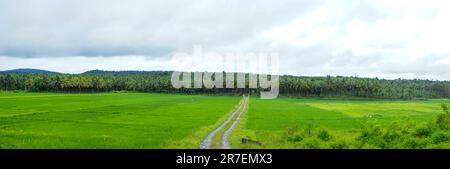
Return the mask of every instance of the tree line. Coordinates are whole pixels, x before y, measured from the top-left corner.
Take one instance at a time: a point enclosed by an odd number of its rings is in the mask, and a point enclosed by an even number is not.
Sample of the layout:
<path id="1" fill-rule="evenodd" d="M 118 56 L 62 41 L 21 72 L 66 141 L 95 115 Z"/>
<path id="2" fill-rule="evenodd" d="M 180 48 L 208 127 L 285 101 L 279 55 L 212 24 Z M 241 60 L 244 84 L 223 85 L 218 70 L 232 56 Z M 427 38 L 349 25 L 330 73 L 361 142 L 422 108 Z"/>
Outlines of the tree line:
<path id="1" fill-rule="evenodd" d="M 148 92 L 202 93 L 211 94 L 240 94 L 249 93 L 255 95 L 259 94 L 260 88 L 254 89 L 229 89 L 225 88 L 221 89 L 217 88 L 209 89 L 204 88 L 194 89 L 177 89 L 173 88 L 170 82 L 172 71 L 105 71 L 95 70 L 79 74 L 54 74 L 4 73 L 0 74 L 0 90 L 8 91 L 15 90 L 20 90 L 42 92 L 100 92 L 123 91 Z M 446 81 L 418 80 L 408 80 L 402 79 L 390 80 L 374 78 L 345 77 L 339 76 L 313 77 L 305 77 L 285 75 L 280 76 L 280 96 L 293 97 L 356 97 L 369 98 L 392 99 L 436 98 L 450 98 L 450 82 Z M 247 85 L 248 87 L 248 80 L 246 80 Z"/>

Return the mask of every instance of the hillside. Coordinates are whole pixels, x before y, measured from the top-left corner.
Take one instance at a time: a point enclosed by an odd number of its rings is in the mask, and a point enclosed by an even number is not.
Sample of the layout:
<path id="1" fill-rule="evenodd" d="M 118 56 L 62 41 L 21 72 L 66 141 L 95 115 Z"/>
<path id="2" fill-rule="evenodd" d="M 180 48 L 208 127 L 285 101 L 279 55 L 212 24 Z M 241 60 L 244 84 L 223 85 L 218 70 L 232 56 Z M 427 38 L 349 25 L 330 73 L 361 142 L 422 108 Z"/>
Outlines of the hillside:
<path id="1" fill-rule="evenodd" d="M 24 68 L 20 68 L 22 69 L 14 69 L 10 70 L 0 71 L 0 73 L 7 74 L 7 73 L 14 74 L 60 74 L 59 72 L 55 72 L 46 70 L 36 69 Z"/>

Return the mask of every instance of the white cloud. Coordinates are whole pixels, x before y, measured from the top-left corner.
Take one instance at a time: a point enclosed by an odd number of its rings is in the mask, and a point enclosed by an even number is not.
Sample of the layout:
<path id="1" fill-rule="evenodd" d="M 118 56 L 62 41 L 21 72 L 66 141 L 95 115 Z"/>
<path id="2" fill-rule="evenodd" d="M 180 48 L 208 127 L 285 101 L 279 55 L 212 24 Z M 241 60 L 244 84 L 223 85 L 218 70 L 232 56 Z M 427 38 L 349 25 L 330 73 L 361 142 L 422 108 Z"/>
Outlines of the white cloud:
<path id="1" fill-rule="evenodd" d="M 193 1 L 148 1 L 134 0 L 130 2 L 120 1 L 86 0 L 74 1 L 40 0 L 29 1 L 11 0 L 0 0 L 0 56 L 0 69 L 8 69 L 20 67 L 29 67 L 47 69 L 65 72 L 80 72 L 92 69 L 123 70 L 169 70 L 190 68 L 181 61 L 171 61 L 168 56 L 176 52 L 191 52 L 194 45 L 199 44 L 206 50 L 222 52 L 275 52 L 281 54 L 281 73 L 300 75 L 355 75 L 372 77 L 377 76 L 387 78 L 417 78 L 450 79 L 450 50 L 448 46 L 450 39 L 450 2 L 443 0 L 422 1 L 414 0 L 312 1 L 307 0 L 297 1 L 228 1 L 224 0 L 214 1 L 201 0 Z M 199 68 L 215 71 L 220 68 L 217 63 L 211 62 Z"/>
<path id="2" fill-rule="evenodd" d="M 88 70 L 98 69 L 103 70 L 113 70 L 117 71 L 122 70 L 172 70 L 168 67 L 177 67 L 177 63 L 171 61 L 167 59 L 159 58 L 150 58 L 143 56 L 122 56 L 100 57 L 97 56 L 93 57 L 76 56 L 64 57 L 49 58 L 45 57 L 29 58 L 22 58 L 14 57 L 0 56 L 0 69 L 5 70 L 19 68 L 30 68 L 43 69 L 65 73 L 81 73 Z"/>

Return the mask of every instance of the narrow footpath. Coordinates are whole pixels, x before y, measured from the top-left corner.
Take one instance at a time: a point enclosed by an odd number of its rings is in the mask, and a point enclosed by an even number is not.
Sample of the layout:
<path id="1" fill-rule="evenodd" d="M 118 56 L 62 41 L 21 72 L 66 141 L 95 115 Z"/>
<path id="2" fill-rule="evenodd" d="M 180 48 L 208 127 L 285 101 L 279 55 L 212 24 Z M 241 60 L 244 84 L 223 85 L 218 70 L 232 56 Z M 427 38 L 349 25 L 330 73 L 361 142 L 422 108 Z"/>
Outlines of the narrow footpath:
<path id="1" fill-rule="evenodd" d="M 230 149 L 229 137 L 231 134 L 233 130 L 238 123 L 240 119 L 240 118 L 246 111 L 248 104 L 249 100 L 249 96 L 243 96 L 243 98 L 240 102 L 238 108 L 219 126 L 208 134 L 206 138 L 202 141 L 200 145 L 200 149 Z M 217 139 L 213 139 L 216 137 L 220 137 L 220 143 L 213 144 L 213 142 Z M 215 147 L 211 145 L 219 145 Z"/>

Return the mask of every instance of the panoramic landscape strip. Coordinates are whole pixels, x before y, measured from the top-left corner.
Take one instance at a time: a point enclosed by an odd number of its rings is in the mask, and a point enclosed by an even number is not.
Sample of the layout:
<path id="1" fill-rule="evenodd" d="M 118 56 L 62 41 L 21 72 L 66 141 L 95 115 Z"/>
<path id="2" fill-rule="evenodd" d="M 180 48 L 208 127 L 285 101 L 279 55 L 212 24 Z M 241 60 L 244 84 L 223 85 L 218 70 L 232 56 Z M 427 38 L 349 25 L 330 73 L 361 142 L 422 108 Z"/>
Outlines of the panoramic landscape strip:
<path id="1" fill-rule="evenodd" d="M 448 99 L 449 83 L 445 81 L 411 80 L 391 80 L 349 77 L 306 77 L 280 76 L 280 98 L 266 100 L 259 97 L 259 88 L 173 88 L 170 84 L 170 72 L 121 72 L 91 71 L 81 74 L 65 74 L 33 71 L 26 73 L 22 71 L 0 73 L 0 148 L 151 148 L 174 148 L 211 149 L 247 148 L 254 149 L 289 148 L 310 149 L 323 148 L 327 149 L 394 148 L 416 149 L 427 148 L 450 148 L 450 142 Z"/>

